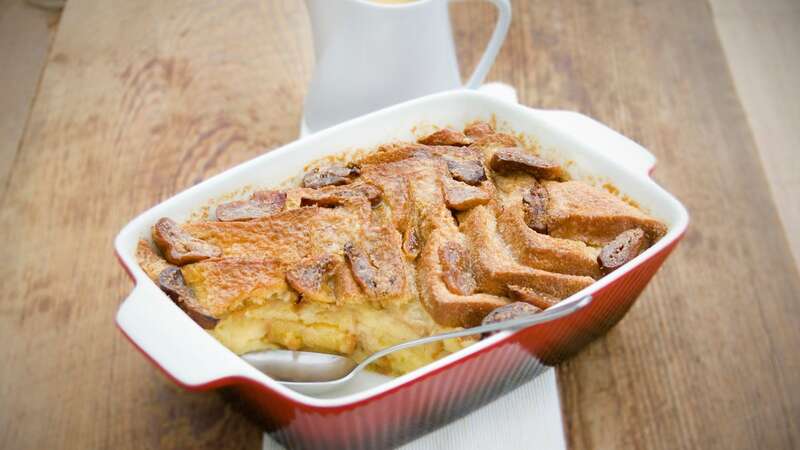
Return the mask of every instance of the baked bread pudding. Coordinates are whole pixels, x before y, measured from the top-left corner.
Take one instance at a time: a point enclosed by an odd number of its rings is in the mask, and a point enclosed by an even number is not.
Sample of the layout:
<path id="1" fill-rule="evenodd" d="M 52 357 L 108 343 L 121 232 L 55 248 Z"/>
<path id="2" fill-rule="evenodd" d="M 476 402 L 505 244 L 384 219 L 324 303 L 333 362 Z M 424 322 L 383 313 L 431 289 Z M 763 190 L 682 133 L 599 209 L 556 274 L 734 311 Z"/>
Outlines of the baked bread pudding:
<path id="1" fill-rule="evenodd" d="M 152 228 L 152 242 L 140 241 L 137 256 L 141 267 L 189 316 L 231 350 L 239 354 L 273 347 L 345 354 L 358 361 L 387 346 L 460 327 L 469 327 L 522 312 L 528 314 L 546 309 L 620 267 L 664 236 L 666 226 L 606 189 L 570 179 L 566 170 L 509 134 L 497 132 L 488 122 L 475 122 L 461 131 L 441 129 L 412 143 L 389 143 L 344 164 L 317 164 L 303 176 L 299 186 L 254 192 L 248 199 L 219 204 L 210 218 L 179 223 L 162 217 Z M 403 374 L 472 343 L 474 338 L 435 343 L 394 353 L 378 361 L 372 368 L 388 374 Z"/>

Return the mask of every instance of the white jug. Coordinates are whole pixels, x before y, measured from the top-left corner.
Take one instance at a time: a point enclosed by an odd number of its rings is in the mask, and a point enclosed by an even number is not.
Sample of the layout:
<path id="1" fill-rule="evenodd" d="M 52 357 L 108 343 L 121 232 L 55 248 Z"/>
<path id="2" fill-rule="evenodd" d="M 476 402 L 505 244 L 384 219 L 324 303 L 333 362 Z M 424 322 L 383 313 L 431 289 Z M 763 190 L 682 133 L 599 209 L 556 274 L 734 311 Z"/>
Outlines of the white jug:
<path id="1" fill-rule="evenodd" d="M 400 102 L 432 93 L 462 87 L 450 23 L 448 7 L 451 0 L 420 0 L 404 3 L 391 4 L 365 0 L 306 0 L 312 28 L 316 64 L 306 100 L 303 124 L 304 131 L 317 131 L 357 116 Z M 510 0 L 490 0 L 498 9 L 498 20 L 486 49 L 465 87 L 476 88 L 482 83 L 505 38 L 511 18 Z"/>

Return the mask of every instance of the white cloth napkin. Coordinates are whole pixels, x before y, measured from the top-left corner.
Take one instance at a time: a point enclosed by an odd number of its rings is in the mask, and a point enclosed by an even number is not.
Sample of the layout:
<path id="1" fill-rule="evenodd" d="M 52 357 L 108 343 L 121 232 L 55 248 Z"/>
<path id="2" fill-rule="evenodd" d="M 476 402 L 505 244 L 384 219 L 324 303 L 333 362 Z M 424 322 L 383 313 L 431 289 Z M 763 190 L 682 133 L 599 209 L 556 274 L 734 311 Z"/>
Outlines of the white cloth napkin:
<path id="1" fill-rule="evenodd" d="M 551 368 L 539 376 L 499 399 L 458 420 L 402 446 L 401 450 L 432 449 L 442 450 L 453 449 L 515 449 L 566 450 L 560 403 L 555 371 Z M 517 94 L 513 87 L 503 83 L 489 83 L 478 89 L 484 92 L 517 104 Z M 285 448 L 270 437 L 268 433 L 264 433 L 263 450 L 277 450 Z"/>
<path id="2" fill-rule="evenodd" d="M 566 450 L 555 370 L 551 368 L 541 375 L 495 401 L 448 425 L 404 445 L 399 449 L 406 450 L 418 450 L 506 449 Z M 285 448 L 264 432 L 263 450 L 279 450 Z"/>

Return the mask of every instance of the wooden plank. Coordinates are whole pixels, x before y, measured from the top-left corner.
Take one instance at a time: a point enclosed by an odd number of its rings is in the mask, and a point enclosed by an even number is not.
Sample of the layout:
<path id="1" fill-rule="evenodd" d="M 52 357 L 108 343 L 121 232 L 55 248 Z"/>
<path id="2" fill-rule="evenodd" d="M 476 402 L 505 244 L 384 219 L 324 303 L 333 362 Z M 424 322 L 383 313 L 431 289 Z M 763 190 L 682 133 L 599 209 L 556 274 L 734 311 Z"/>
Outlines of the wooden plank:
<path id="1" fill-rule="evenodd" d="M 794 448 L 800 440 L 796 418 L 800 416 L 800 356 L 794 349 L 800 342 L 800 334 L 793 318 L 800 312 L 797 300 L 798 278 L 765 176 L 717 39 L 708 5 L 702 2 L 583 1 L 577 2 L 539 1 L 515 5 L 515 17 L 508 40 L 489 76 L 517 86 L 522 103 L 541 107 L 579 110 L 604 122 L 649 147 L 660 160 L 654 176 L 686 204 L 693 218 L 685 240 L 627 317 L 615 330 L 558 369 L 570 448 Z M 488 27 L 490 21 L 479 14 L 468 18 L 471 26 Z"/>
<path id="2" fill-rule="evenodd" d="M 516 17 L 519 32 L 531 40 L 530 51 L 516 58 L 517 71 L 527 71 L 523 103 L 584 111 L 650 147 L 660 161 L 654 176 L 686 203 L 693 219 L 684 243 L 659 274 L 627 318 L 604 339 L 596 343 L 560 371 L 568 432 L 572 448 L 793 448 L 800 440 L 796 418 L 800 416 L 800 354 L 793 350 L 800 342 L 795 319 L 800 311 L 797 299 L 798 279 L 755 147 L 734 90 L 707 5 L 700 2 L 599 2 L 545 2 Z"/>
<path id="3" fill-rule="evenodd" d="M 797 131 L 797 125 L 800 121 L 800 59 L 800 2 L 789 0 L 772 0 L 755 3 L 742 0 L 712 0 L 715 21 L 722 45 L 728 60 L 737 90 L 742 102 L 767 174 L 772 193 L 780 207 L 778 211 L 788 238 L 796 264 L 800 268 L 800 234 L 796 233 L 800 226 L 800 158 L 800 135 Z"/>
<path id="4" fill-rule="evenodd" d="M 20 0 L 0 0 L 0 61 L 3 61 L 3 67 L 0 71 L 0 197 L 7 187 L 7 178 L 16 155 L 44 64 L 51 37 L 57 27 L 59 12 L 40 10 Z"/>
<path id="5" fill-rule="evenodd" d="M 566 2 L 536 1 L 527 8 L 515 3 L 515 18 L 508 40 L 490 76 L 518 86 L 521 102 L 535 106 L 578 110 L 601 120 L 647 146 L 660 160 L 654 176 L 686 204 L 693 218 L 685 240 L 621 325 L 558 370 L 570 448 L 795 448 L 800 440 L 796 417 L 800 417 L 800 356 L 794 349 L 800 342 L 800 334 L 793 318 L 800 312 L 797 300 L 798 277 L 776 209 L 713 27 L 708 5 L 702 2 Z M 471 24 L 489 22 L 475 15 Z M 779 208 L 791 208 L 784 199 Z"/>
<path id="6" fill-rule="evenodd" d="M 115 260 L 111 241 L 121 226 L 147 207 L 224 169 L 295 138 L 311 59 L 309 35 L 295 32 L 308 26 L 302 3 L 291 0 L 269 4 L 259 1 L 136 2 L 71 0 L 65 9 L 38 95 L 0 212 L 3 248 L 8 256 L 0 264 L 4 289 L 0 297 L 0 338 L 4 339 L 0 359 L 15 362 L 0 373 L 0 448 L 220 448 L 256 448 L 261 438 L 260 429 L 237 413 L 217 393 L 195 394 L 182 391 L 157 372 L 120 334 L 113 324 L 114 313 L 132 285 Z"/>
<path id="7" fill-rule="evenodd" d="M 260 431 L 217 394 L 186 394 L 161 376 L 113 329 L 113 313 L 131 285 L 113 259 L 110 239 L 134 214 L 186 187 L 295 137 L 311 63 L 310 34 L 301 1 L 96 2 L 69 0 L 0 211 L 5 257 L 0 264 L 0 277 L 5 287 L 0 297 L 0 359 L 15 362 L 0 372 L 0 411 L 14 411 L 0 421 L 0 448 L 251 448 L 259 446 Z M 515 20 L 490 78 L 514 83 L 524 104 L 582 110 L 650 147 L 661 160 L 655 177 L 688 205 L 694 220 L 685 241 L 621 325 L 560 369 L 560 378 L 570 441 L 573 448 L 792 448 L 800 439 L 794 417 L 800 416 L 800 366 L 797 293 L 800 286 L 758 156 L 731 81 L 707 4 L 698 2 L 640 2 L 633 0 L 566 2 L 541 0 L 515 3 Z M 456 15 L 456 34 L 491 25 L 483 6 Z M 475 61 L 483 46 L 460 47 L 464 61 Z"/>

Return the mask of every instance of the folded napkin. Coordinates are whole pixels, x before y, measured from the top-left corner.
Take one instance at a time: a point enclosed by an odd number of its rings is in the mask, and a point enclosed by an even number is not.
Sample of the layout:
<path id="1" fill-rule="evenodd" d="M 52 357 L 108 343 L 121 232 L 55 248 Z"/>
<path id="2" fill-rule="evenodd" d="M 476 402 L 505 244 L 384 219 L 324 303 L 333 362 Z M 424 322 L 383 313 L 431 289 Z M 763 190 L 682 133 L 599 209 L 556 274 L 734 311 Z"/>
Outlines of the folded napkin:
<path id="1" fill-rule="evenodd" d="M 404 445 L 399 448 L 403 450 L 432 449 L 442 450 L 453 449 L 517 449 L 566 450 L 555 370 L 551 368 L 538 377 L 530 381 L 504 396 L 460 419 Z M 264 432 L 263 450 L 277 450 L 285 448 Z"/>

